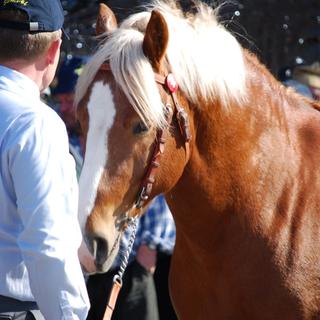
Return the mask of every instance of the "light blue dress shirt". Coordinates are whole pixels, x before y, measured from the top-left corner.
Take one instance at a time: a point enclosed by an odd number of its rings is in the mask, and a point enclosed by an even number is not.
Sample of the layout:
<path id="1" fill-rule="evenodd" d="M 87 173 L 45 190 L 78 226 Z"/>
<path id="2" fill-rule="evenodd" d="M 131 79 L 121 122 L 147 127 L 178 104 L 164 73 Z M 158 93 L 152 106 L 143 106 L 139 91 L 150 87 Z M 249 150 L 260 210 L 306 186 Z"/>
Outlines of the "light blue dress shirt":
<path id="1" fill-rule="evenodd" d="M 85 319 L 88 311 L 89 305 L 84 279 L 78 259 L 77 250 L 81 241 L 81 234 L 77 218 L 77 200 L 78 194 L 74 161 L 69 152 L 67 133 L 63 122 L 55 112 L 40 101 L 39 89 L 33 81 L 19 72 L 0 66 L 0 295 L 11 297 L 25 301 L 36 301 L 46 320 L 73 319 Z"/>

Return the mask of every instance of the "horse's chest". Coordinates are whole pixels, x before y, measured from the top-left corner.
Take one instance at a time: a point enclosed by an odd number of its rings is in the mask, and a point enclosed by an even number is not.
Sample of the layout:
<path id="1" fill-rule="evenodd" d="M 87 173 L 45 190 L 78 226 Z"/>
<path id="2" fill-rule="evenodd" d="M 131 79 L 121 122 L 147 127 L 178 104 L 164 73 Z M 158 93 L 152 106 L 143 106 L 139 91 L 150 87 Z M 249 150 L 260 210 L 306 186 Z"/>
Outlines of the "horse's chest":
<path id="1" fill-rule="evenodd" d="M 225 249 L 211 254 L 195 250 L 187 246 L 188 242 L 178 238 L 171 264 L 170 277 L 170 292 L 180 320 L 208 319 L 232 319 L 236 320 L 261 319 L 280 320 L 293 319 L 306 319 L 301 308 L 301 298 L 292 293 L 282 278 L 281 272 L 272 262 L 272 252 L 267 250 L 264 241 L 251 237 L 244 237 L 235 241 L 225 241 L 224 245 Z"/>

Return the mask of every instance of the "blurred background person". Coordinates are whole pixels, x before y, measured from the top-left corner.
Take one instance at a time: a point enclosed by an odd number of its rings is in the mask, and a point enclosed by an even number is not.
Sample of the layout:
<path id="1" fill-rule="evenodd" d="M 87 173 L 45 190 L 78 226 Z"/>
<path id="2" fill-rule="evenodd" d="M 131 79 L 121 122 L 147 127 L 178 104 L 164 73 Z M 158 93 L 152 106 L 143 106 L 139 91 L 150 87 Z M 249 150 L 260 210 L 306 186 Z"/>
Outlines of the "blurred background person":
<path id="1" fill-rule="evenodd" d="M 299 93 L 309 98 L 313 98 L 312 92 L 308 86 L 297 79 L 293 77 L 294 67 L 291 67 L 288 66 L 281 68 L 278 73 L 278 78 L 285 86 L 290 87 L 294 89 Z"/>
<path id="2" fill-rule="evenodd" d="M 294 79 L 307 86 L 310 90 L 314 99 L 319 100 L 320 100 L 320 62 L 318 61 L 317 61 L 309 65 L 304 65 L 296 67 L 293 72 L 293 79 Z"/>
<path id="3" fill-rule="evenodd" d="M 54 108 L 58 113 L 66 125 L 69 139 L 69 146 L 70 152 L 73 156 L 76 162 L 77 176 L 79 177 L 83 161 L 84 147 L 85 149 L 83 137 L 79 123 L 77 120 L 74 105 L 74 95 L 76 83 L 84 65 L 88 61 L 87 57 L 81 56 L 71 56 L 63 60 L 59 68 L 54 84 L 51 88 L 52 97 L 55 102 Z"/>

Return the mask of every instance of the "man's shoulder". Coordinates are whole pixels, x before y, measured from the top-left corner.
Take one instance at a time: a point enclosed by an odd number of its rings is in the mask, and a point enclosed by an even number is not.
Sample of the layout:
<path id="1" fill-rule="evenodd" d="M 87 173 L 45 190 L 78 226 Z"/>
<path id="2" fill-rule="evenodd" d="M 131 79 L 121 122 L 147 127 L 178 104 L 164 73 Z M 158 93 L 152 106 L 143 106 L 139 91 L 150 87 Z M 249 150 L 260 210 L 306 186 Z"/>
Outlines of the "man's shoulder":
<path id="1" fill-rule="evenodd" d="M 65 127 L 65 125 L 63 121 L 56 111 L 52 108 L 43 102 L 41 100 L 40 104 L 42 105 L 38 108 L 37 113 L 44 119 L 49 119 L 55 126 L 57 125 L 60 127 Z"/>
<path id="2" fill-rule="evenodd" d="M 11 92 L 7 91 L 0 90 L 0 114 L 9 116 L 14 117 L 18 117 L 22 116 L 26 117 L 30 119 L 43 119 L 48 118 L 53 121 L 62 122 L 58 114 L 50 107 L 41 100 L 33 97 L 22 97 Z"/>
<path id="3" fill-rule="evenodd" d="M 67 135 L 64 123 L 55 111 L 39 100 L 36 104 L 31 105 L 31 103 L 27 101 L 17 103 L 13 100 L 9 100 L 13 104 L 5 104 L 3 99 L 0 98 L 0 141 L 4 140 L 13 142 L 13 139 L 17 144 L 17 140 L 23 140 L 30 136 L 41 138 L 54 137 L 58 139 Z"/>

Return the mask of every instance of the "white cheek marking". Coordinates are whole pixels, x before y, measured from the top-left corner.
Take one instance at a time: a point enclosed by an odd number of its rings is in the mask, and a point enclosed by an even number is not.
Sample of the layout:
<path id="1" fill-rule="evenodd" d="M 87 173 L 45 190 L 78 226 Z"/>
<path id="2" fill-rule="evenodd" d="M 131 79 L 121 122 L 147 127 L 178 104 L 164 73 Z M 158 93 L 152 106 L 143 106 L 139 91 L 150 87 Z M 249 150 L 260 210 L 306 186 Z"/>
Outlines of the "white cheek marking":
<path id="1" fill-rule="evenodd" d="M 86 152 L 83 166 L 79 182 L 79 209 L 78 216 L 82 231 L 84 229 L 87 218 L 90 214 L 94 206 L 98 187 L 108 156 L 108 132 L 113 124 L 116 112 L 112 93 L 109 85 L 105 85 L 102 81 L 94 84 L 92 90 L 90 98 L 87 106 L 89 117 L 89 127 L 87 135 L 86 148 Z"/>

